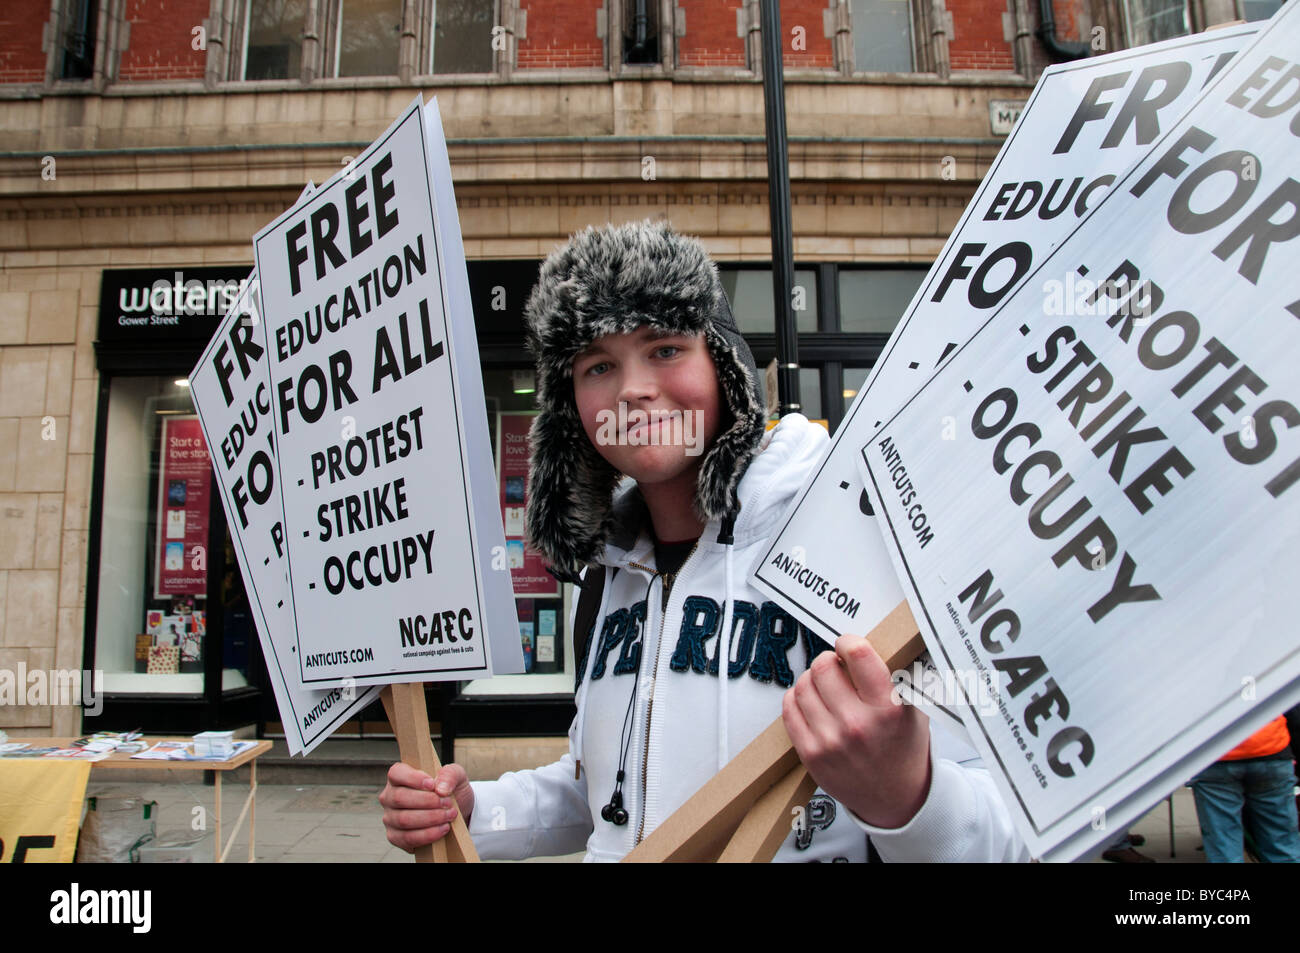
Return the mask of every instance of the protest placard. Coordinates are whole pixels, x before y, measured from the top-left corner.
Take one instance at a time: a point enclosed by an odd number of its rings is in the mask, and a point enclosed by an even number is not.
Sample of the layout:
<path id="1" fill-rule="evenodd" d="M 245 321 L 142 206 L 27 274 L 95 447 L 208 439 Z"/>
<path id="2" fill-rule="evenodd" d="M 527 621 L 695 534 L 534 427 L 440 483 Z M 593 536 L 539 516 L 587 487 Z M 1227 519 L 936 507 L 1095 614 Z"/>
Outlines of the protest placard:
<path id="1" fill-rule="evenodd" d="M 265 340 L 256 275 L 253 271 L 189 377 L 191 395 L 213 457 L 213 467 L 227 517 L 228 526 L 290 753 L 307 754 L 339 725 L 377 699 L 379 688 L 308 690 L 299 687 L 295 652 L 296 640 L 285 559 L 282 502 L 273 461 L 275 452 Z M 314 191 L 310 184 L 302 197 Z"/>
<path id="2" fill-rule="evenodd" d="M 904 599 L 877 529 L 857 466 L 858 450 L 896 409 L 999 302 L 1025 280 L 1034 262 L 1042 260 L 1109 187 L 1192 102 L 1208 78 L 1257 32 L 1255 23 L 1047 68 L 1013 130 L 892 335 L 882 355 L 835 434 L 828 455 L 797 494 L 772 541 L 754 565 L 755 583 L 823 636 L 832 639 L 842 632 L 866 633 Z"/>
<path id="3" fill-rule="evenodd" d="M 927 644 L 950 668 L 974 668 L 996 701 L 993 711 L 961 710 L 1034 855 L 1067 860 L 1104 843 L 1172 789 L 1300 698 L 1300 650 L 1291 631 L 1293 558 L 1300 540 L 1300 414 L 1294 368 L 1300 353 L 1300 276 L 1294 266 L 1300 228 L 1300 183 L 1292 175 L 1300 132 L 1300 7 L 1291 3 L 1224 68 L 1179 121 L 1166 127 L 1148 152 L 899 410 L 888 414 L 861 452 L 871 503 Z"/>
<path id="4" fill-rule="evenodd" d="M 449 169 L 441 186 L 432 170 L 419 97 L 355 162 L 254 236 L 270 372 L 276 475 L 283 489 L 285 540 L 300 683 L 315 688 L 476 677 L 492 674 L 487 603 L 514 601 L 488 597 L 488 589 L 509 593 L 509 576 L 500 526 L 466 279 L 453 311 L 448 284 L 456 272 L 441 230 L 434 186 L 451 193 Z M 517 628 L 511 627 L 499 640 L 517 644 Z"/>

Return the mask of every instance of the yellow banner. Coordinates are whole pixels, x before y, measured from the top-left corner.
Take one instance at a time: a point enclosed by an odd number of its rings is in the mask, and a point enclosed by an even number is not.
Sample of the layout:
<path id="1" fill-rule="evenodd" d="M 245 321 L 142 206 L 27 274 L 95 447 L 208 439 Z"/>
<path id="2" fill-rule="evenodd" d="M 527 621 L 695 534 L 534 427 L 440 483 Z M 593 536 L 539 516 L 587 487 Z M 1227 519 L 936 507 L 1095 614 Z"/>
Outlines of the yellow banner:
<path id="1" fill-rule="evenodd" d="M 88 761 L 54 761 L 43 759 L 1 759 L 0 764 L 0 864 L 41 862 L 54 863 L 69 863 L 74 860 L 82 806 L 91 765 Z"/>

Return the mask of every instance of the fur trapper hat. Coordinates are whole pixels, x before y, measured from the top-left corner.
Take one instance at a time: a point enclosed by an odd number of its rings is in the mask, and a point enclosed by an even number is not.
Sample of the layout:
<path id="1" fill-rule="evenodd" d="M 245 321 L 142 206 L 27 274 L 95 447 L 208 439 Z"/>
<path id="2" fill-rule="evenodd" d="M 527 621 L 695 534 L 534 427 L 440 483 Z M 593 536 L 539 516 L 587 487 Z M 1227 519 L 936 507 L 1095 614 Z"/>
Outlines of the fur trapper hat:
<path id="1" fill-rule="evenodd" d="M 713 360 L 725 408 L 721 431 L 702 458 L 693 504 L 702 520 L 734 518 L 739 509 L 737 487 L 763 435 L 765 415 L 754 358 L 737 327 L 716 269 L 699 240 L 677 234 L 666 222 L 648 221 L 586 229 L 546 258 L 525 310 L 529 351 L 536 357 L 538 414 L 530 431 L 531 456 L 526 528 L 529 545 L 544 556 L 557 576 L 573 580 L 581 569 L 598 558 L 612 527 L 611 499 L 621 475 L 603 459 L 586 436 L 574 399 L 572 364 L 575 355 L 601 336 L 632 332 L 645 325 L 672 333 L 703 334 Z"/>

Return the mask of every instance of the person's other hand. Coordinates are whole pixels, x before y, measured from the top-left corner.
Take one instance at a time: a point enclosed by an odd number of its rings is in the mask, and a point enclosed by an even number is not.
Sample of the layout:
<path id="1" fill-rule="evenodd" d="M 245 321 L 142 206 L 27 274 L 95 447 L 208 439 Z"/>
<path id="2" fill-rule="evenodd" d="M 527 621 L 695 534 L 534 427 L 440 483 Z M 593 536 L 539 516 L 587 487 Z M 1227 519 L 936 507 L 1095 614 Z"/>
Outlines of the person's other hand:
<path id="1" fill-rule="evenodd" d="M 783 697 L 783 721 L 800 758 L 820 787 L 871 826 L 887 829 L 899 828 L 909 822 L 924 804 L 930 787 L 929 732 L 928 717 L 899 699 L 884 662 L 865 638 L 844 634 L 836 641 L 835 652 L 822 652 Z"/>
<path id="2" fill-rule="evenodd" d="M 468 823 L 474 807 L 474 795 L 465 770 L 459 765 L 454 763 L 443 766 L 436 778 L 403 763 L 396 763 L 389 768 L 387 784 L 379 796 L 379 801 L 384 810 L 383 819 L 389 843 L 408 852 L 440 840 L 447 835 L 458 810 Z"/>

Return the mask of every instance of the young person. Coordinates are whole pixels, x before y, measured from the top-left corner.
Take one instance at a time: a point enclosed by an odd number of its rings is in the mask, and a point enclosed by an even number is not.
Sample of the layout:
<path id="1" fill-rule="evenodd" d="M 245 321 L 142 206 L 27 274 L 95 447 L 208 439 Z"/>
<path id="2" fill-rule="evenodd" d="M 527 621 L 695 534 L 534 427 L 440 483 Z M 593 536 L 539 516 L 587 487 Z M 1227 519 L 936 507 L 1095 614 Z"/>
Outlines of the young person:
<path id="1" fill-rule="evenodd" d="M 793 414 L 766 435 L 754 359 L 735 325 L 715 267 L 699 242 L 654 221 L 580 232 L 545 261 L 526 310 L 530 348 L 537 360 L 539 413 L 532 426 L 527 531 L 529 542 L 563 579 L 603 580 L 593 628 L 574 637 L 582 656 L 569 753 L 555 764 L 471 785 L 460 765 L 446 765 L 435 780 L 406 765 L 394 765 L 380 799 L 390 842 L 408 850 L 444 837 L 456 812 L 464 814 L 481 856 L 507 859 L 587 850 L 587 860 L 616 860 L 626 855 L 773 720 L 782 714 L 800 755 L 822 787 L 776 857 L 782 860 L 1008 860 L 1025 858 L 1008 813 L 974 752 L 911 708 L 895 704 L 886 667 L 863 638 L 842 636 L 835 651 L 747 582 L 749 568 L 828 441 L 824 430 Z"/>

